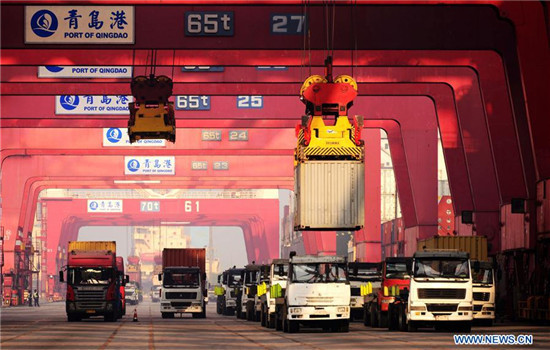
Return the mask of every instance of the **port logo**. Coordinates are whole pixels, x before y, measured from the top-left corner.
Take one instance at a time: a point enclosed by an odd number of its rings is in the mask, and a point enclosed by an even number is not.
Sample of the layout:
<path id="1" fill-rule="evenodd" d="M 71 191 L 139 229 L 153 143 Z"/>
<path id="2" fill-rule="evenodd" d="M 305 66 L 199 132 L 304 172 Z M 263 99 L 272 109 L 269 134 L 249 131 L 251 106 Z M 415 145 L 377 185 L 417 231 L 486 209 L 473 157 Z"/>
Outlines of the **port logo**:
<path id="1" fill-rule="evenodd" d="M 58 19 L 54 13 L 45 9 L 43 9 L 38 11 L 32 16 L 31 21 L 31 28 L 34 33 L 38 36 L 44 38 L 52 36 L 58 28 Z"/>
<path id="2" fill-rule="evenodd" d="M 76 95 L 62 95 L 60 98 L 60 103 L 62 107 L 66 110 L 73 110 L 78 106 L 79 102 L 79 97 Z"/>
<path id="3" fill-rule="evenodd" d="M 112 143 L 117 143 L 121 141 L 123 135 L 122 132 L 119 128 L 109 128 L 107 132 L 106 133 L 107 140 Z"/>
<path id="4" fill-rule="evenodd" d="M 98 206 L 98 202 L 94 201 L 90 201 L 89 204 L 89 208 L 92 212 L 93 211 L 97 210 L 99 205 Z"/>
<path id="5" fill-rule="evenodd" d="M 130 159 L 127 164 L 127 167 L 130 172 L 135 172 L 139 170 L 140 166 L 140 164 L 138 160 L 136 159 Z"/>
<path id="6" fill-rule="evenodd" d="M 46 70 L 50 71 L 48 72 L 56 73 L 61 72 L 64 68 L 65 67 L 57 66 L 45 66 Z"/>

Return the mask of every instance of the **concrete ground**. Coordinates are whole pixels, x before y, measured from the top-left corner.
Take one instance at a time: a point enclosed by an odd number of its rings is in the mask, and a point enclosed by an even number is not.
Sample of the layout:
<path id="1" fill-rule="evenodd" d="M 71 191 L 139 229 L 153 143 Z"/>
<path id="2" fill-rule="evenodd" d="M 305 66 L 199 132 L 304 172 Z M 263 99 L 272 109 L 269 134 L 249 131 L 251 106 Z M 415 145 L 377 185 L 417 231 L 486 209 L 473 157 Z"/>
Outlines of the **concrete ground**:
<path id="1" fill-rule="evenodd" d="M 550 349 L 550 327 L 536 326 L 525 324 L 498 324 L 492 327 L 474 327 L 471 334 L 533 334 L 533 346 L 493 346 L 455 346 L 452 332 L 437 332 L 427 329 L 414 333 L 393 332 L 367 327 L 358 322 L 352 323 L 349 333 L 325 333 L 317 329 L 301 329 L 300 333 L 290 334 L 263 328 L 259 324 L 226 316 L 216 315 L 213 302 L 209 305 L 206 319 L 193 319 L 186 315 L 182 318 L 162 319 L 159 310 L 159 303 L 152 303 L 147 300 L 137 306 L 139 322 L 132 322 L 133 306 L 128 305 L 127 315 L 117 322 L 112 323 L 104 322 L 102 318 L 90 319 L 74 323 L 67 323 L 64 303 L 45 303 L 39 308 L 24 307 L 2 308 L 0 312 L 1 322 L 0 349 L 178 349 L 182 348 L 229 349 L 396 349 L 477 348 L 541 348 Z"/>

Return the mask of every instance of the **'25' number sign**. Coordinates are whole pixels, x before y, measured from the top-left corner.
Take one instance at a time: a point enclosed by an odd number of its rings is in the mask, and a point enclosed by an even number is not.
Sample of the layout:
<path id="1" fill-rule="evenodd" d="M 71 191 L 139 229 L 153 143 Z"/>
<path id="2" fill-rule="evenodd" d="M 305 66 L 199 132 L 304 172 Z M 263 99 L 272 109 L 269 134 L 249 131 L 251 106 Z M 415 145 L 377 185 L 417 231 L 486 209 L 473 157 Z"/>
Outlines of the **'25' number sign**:
<path id="1" fill-rule="evenodd" d="M 263 96 L 237 96 L 237 108 L 254 108 L 259 109 L 263 108 Z"/>

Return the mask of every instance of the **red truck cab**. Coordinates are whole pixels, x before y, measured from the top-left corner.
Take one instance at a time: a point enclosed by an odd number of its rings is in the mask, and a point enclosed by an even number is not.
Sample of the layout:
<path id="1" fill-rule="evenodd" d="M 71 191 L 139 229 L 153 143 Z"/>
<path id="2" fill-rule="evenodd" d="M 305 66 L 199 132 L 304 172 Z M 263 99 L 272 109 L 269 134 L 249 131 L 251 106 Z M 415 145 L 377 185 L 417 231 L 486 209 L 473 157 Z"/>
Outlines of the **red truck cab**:
<path id="1" fill-rule="evenodd" d="M 120 275 L 117 268 L 116 257 L 116 242 L 69 242 L 68 257 L 66 268 L 67 273 L 66 310 L 69 322 L 79 321 L 83 318 L 94 316 L 103 316 L 106 321 L 117 321 L 121 312 L 120 283 Z M 65 282 L 63 272 L 60 271 L 60 282 Z"/>
<path id="2" fill-rule="evenodd" d="M 373 327 L 388 327 L 388 305 L 393 302 L 395 298 L 393 295 L 399 294 L 399 290 L 406 288 L 408 289 L 410 285 L 410 280 L 412 264 L 412 258 L 396 257 L 387 257 L 382 265 L 382 280 L 381 287 L 370 295 L 369 301 L 364 303 L 364 323 Z"/>
<path id="3" fill-rule="evenodd" d="M 121 302 L 121 310 L 120 317 L 121 317 L 126 314 L 125 288 L 126 283 L 127 279 L 124 273 L 124 261 L 122 257 L 116 257 L 116 262 L 119 281 L 120 285 L 119 289 Z"/>

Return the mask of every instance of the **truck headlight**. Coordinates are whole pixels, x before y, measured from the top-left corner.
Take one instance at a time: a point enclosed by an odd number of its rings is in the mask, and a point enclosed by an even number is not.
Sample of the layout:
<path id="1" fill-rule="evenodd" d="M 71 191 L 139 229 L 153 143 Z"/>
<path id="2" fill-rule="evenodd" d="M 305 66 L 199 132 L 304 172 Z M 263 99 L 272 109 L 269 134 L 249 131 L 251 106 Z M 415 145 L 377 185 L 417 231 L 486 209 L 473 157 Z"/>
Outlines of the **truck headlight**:
<path id="1" fill-rule="evenodd" d="M 424 306 L 411 306 L 410 309 L 410 311 L 426 311 L 426 307 Z"/>
<path id="2" fill-rule="evenodd" d="M 349 307 L 345 306 L 343 307 L 339 307 L 337 308 L 337 312 L 342 313 L 350 312 L 349 311 Z"/>
<path id="3" fill-rule="evenodd" d="M 472 311 L 472 306 L 459 306 L 458 309 L 458 311 Z"/>
<path id="4" fill-rule="evenodd" d="M 291 308 L 290 307 L 289 312 L 293 314 L 297 313 L 301 313 L 302 312 L 302 308 Z"/>

